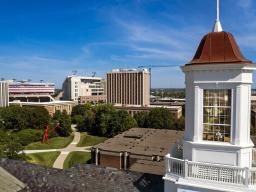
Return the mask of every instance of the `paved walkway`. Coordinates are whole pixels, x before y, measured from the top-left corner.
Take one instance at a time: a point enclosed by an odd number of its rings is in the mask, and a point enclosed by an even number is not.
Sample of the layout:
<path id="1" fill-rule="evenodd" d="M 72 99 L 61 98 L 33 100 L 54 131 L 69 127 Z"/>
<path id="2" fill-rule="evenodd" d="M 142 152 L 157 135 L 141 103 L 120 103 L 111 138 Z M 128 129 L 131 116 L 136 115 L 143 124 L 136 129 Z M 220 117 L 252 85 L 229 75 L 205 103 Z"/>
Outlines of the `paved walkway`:
<path id="1" fill-rule="evenodd" d="M 74 133 L 74 138 L 72 142 L 65 148 L 59 149 L 52 149 L 34 150 L 26 150 L 22 151 L 26 154 L 37 153 L 46 152 L 50 152 L 59 151 L 61 152 L 57 159 L 55 161 L 53 165 L 53 168 L 56 168 L 63 169 L 63 165 L 65 160 L 69 153 L 75 151 L 90 152 L 90 150 L 91 146 L 81 147 L 79 147 L 75 146 L 79 143 L 80 139 L 80 132 L 75 131 L 75 130 L 73 127 Z"/>
<path id="2" fill-rule="evenodd" d="M 75 146 L 79 143 L 80 139 L 80 133 L 78 132 L 74 132 L 74 138 L 72 142 L 65 148 L 60 150 L 61 152 L 61 153 L 55 161 L 53 165 L 53 168 L 56 168 L 63 169 L 64 162 L 69 153 L 73 151 L 85 151 L 84 147 L 77 147 Z M 89 152 L 89 150 L 85 150 L 88 152 Z"/>

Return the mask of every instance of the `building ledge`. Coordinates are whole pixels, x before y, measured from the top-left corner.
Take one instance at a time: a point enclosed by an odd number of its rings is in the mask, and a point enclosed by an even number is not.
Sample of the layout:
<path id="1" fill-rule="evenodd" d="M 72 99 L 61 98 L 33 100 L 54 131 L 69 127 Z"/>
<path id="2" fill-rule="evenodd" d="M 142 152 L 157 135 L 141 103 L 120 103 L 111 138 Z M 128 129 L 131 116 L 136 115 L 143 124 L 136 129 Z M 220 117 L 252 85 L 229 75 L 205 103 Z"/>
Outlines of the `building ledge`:
<path id="1" fill-rule="evenodd" d="M 185 187 L 183 186 L 190 187 L 204 189 L 217 191 L 228 192 L 255 192 L 255 188 L 251 188 L 246 186 L 243 186 L 235 184 L 228 184 L 224 183 L 207 181 L 207 182 L 204 180 L 198 180 L 191 178 L 188 179 L 184 178 L 178 178 L 172 175 L 166 175 L 162 178 L 166 181 L 172 182 L 179 186 L 180 188 Z"/>
<path id="2" fill-rule="evenodd" d="M 254 145 L 251 141 L 251 143 L 247 145 L 234 145 L 230 143 L 226 142 L 219 142 L 203 141 L 197 142 L 189 141 L 185 141 L 184 139 L 183 143 L 187 143 L 192 145 L 193 143 L 193 145 L 202 146 L 202 147 L 205 146 L 210 146 L 208 145 L 215 147 L 230 148 L 237 149 L 246 148 L 250 148 L 254 147 Z"/>

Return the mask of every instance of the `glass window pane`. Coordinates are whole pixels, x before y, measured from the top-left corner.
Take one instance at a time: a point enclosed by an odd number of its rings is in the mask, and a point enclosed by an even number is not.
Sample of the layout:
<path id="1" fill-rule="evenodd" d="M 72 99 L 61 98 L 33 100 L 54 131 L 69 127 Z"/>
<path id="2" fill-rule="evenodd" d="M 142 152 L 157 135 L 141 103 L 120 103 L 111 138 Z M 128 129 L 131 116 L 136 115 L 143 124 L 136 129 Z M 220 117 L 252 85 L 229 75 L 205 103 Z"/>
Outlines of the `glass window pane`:
<path id="1" fill-rule="evenodd" d="M 203 102 L 204 100 L 203 115 L 203 125 L 204 129 L 203 134 L 203 140 L 216 141 L 226 142 L 230 142 L 230 133 L 231 111 L 231 90 L 204 90 L 203 97 L 204 95 Z"/>

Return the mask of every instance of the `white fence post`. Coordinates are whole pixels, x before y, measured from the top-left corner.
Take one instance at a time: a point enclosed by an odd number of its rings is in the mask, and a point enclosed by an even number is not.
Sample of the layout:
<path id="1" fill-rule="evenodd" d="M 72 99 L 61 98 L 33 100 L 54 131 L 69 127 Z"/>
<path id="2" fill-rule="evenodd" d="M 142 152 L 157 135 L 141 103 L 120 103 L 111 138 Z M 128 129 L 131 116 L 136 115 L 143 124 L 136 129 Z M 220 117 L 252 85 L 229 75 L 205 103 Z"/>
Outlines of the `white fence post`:
<path id="1" fill-rule="evenodd" d="M 188 167 L 188 160 L 186 160 L 188 159 L 184 160 L 184 164 L 183 168 L 184 170 L 183 171 L 185 179 L 187 176 L 188 178 L 188 170 L 189 172 Z"/>
<path id="2" fill-rule="evenodd" d="M 165 163 L 166 173 L 170 173 L 169 164 L 169 159 L 166 155 L 165 158 Z"/>
<path id="3" fill-rule="evenodd" d="M 249 186 L 249 168 L 247 167 L 243 170 L 245 170 L 245 176 L 244 185 Z"/>

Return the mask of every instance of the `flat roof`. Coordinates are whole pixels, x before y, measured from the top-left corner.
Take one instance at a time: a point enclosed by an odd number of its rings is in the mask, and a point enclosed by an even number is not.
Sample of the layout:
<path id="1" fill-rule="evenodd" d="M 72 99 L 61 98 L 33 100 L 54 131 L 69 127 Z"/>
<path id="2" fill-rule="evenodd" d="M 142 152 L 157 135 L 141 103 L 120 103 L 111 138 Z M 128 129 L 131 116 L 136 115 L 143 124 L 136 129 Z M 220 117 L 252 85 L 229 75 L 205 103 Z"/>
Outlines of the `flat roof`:
<path id="1" fill-rule="evenodd" d="M 37 106 L 48 105 L 63 104 L 75 104 L 75 102 L 73 101 L 69 101 L 55 100 L 56 101 L 44 102 L 27 102 L 13 101 L 8 103 L 10 104 L 14 104 L 29 105 L 33 105 Z"/>
<path id="2" fill-rule="evenodd" d="M 175 110 L 182 109 L 182 106 L 178 105 L 179 106 L 173 105 L 150 105 L 146 106 L 136 105 L 127 105 L 115 104 L 114 107 L 127 108 L 141 109 L 145 109 L 160 108 L 172 109 Z"/>
<path id="3" fill-rule="evenodd" d="M 108 74 L 111 73 L 131 73 L 144 72 L 149 73 L 148 69 L 146 68 L 139 68 L 141 69 L 137 68 L 133 68 L 127 69 L 119 68 L 121 69 L 112 69 L 110 73 L 109 71 Z"/>
<path id="4" fill-rule="evenodd" d="M 92 80 L 103 80 L 103 78 L 101 77 L 93 76 L 95 77 L 91 76 L 80 76 L 74 75 L 71 75 L 67 76 L 67 78 L 71 78 L 84 79 L 89 80 L 87 79 Z"/>
<path id="5" fill-rule="evenodd" d="M 169 152 L 171 148 L 177 141 L 182 139 L 184 132 L 180 131 L 164 129 L 141 128 L 132 128 L 120 134 L 101 143 L 94 146 L 100 150 L 114 152 L 123 152 L 125 151 L 135 155 L 139 155 L 152 156 L 152 155 L 165 156 Z"/>

